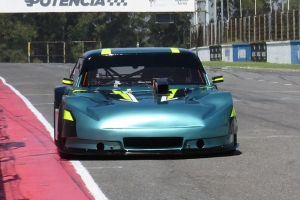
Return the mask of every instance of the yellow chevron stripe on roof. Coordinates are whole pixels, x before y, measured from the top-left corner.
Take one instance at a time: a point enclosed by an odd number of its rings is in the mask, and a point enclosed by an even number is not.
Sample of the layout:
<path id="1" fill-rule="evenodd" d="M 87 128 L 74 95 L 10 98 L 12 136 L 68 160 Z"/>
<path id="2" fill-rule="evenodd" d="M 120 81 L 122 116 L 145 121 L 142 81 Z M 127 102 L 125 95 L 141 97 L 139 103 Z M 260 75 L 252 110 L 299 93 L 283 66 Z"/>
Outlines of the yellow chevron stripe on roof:
<path id="1" fill-rule="evenodd" d="M 172 53 L 180 53 L 179 49 L 177 48 L 170 48 Z"/>
<path id="2" fill-rule="evenodd" d="M 112 53 L 110 48 L 105 48 L 107 49 L 102 49 L 101 51 L 101 55 L 107 55 L 112 54 Z"/>

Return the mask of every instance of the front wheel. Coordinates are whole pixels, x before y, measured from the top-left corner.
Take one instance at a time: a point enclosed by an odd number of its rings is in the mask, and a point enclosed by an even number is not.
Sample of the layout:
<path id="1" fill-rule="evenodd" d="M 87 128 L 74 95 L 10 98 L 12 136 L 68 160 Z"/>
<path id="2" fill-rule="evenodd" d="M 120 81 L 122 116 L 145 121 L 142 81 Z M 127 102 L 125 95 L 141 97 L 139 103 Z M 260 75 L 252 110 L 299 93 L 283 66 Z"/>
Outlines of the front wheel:
<path id="1" fill-rule="evenodd" d="M 63 114 L 62 110 L 62 106 L 60 104 L 59 109 L 59 110 L 57 118 L 58 118 L 57 123 L 57 131 L 55 131 L 54 138 L 55 143 L 58 149 L 58 153 L 61 158 L 65 159 L 69 158 L 69 154 L 67 154 L 60 151 L 64 149 L 66 142 L 66 138 L 62 137 L 63 122 L 62 115 Z M 57 141 L 56 139 L 57 137 Z"/>
<path id="2" fill-rule="evenodd" d="M 61 151 L 64 149 L 66 142 L 66 138 L 61 137 L 61 134 L 59 134 L 60 133 L 62 132 L 59 132 L 58 134 L 57 147 L 58 153 L 59 156 L 64 159 L 67 159 L 71 156 L 68 154 Z M 60 124 L 59 122 L 58 124 Z M 61 130 L 60 128 L 59 130 Z"/>
<path id="3" fill-rule="evenodd" d="M 56 129 L 57 121 L 56 123 L 57 117 L 60 115 L 56 116 L 56 109 L 58 108 L 56 104 L 56 101 L 54 101 L 53 117 L 54 132 L 53 136 L 54 138 L 53 137 L 55 145 L 58 146 L 58 141 L 55 139 L 57 138 L 56 135 L 58 134 L 57 131 L 57 127 Z"/>
<path id="4" fill-rule="evenodd" d="M 70 157 L 70 155 L 66 153 L 62 152 L 59 150 L 58 151 L 58 156 L 59 154 L 60 158 L 65 159 L 69 159 Z"/>

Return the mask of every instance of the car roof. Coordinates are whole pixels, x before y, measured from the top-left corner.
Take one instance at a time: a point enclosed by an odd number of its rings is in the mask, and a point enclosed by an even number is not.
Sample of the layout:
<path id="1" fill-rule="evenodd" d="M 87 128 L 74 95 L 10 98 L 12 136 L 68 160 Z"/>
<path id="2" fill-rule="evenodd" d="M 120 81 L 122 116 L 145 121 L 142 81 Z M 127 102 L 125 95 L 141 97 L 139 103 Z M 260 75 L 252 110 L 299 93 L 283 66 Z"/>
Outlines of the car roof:
<path id="1" fill-rule="evenodd" d="M 189 61 L 186 63 L 191 63 L 198 69 L 205 73 L 205 71 L 201 62 L 199 58 L 195 53 L 190 50 L 184 48 L 168 47 L 139 47 L 135 48 L 132 47 L 128 48 L 108 48 L 96 49 L 85 52 L 82 57 L 86 60 L 92 57 L 113 56 L 123 55 L 134 56 L 132 55 L 138 56 L 147 57 L 151 58 L 152 56 L 154 59 L 153 55 L 161 55 L 169 58 L 172 59 L 171 57 L 177 57 L 177 59 L 181 59 L 178 57 L 180 57 L 184 60 L 185 60 Z M 166 59 L 166 62 L 168 62 L 168 59 Z"/>
<path id="2" fill-rule="evenodd" d="M 164 47 L 139 47 L 137 48 L 131 47 L 129 48 L 106 48 L 91 50 L 84 53 L 84 57 L 91 56 L 101 53 L 104 50 L 111 50 L 111 53 L 114 54 L 137 54 L 142 53 L 140 54 L 147 53 L 172 53 L 172 51 L 180 50 L 178 51 L 181 53 L 195 54 L 195 53 L 187 49 L 182 48 Z"/>

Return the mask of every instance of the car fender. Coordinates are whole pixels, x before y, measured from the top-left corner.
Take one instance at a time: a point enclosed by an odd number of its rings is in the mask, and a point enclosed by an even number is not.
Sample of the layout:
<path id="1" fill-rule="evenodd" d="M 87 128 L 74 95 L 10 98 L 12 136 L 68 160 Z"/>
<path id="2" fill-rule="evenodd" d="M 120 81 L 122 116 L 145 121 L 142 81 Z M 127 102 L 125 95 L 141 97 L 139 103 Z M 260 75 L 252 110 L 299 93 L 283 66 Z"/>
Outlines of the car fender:
<path id="1" fill-rule="evenodd" d="M 66 86 L 63 85 L 59 85 L 55 87 L 54 90 L 54 106 L 55 110 L 57 107 L 58 109 L 62 101 L 62 97 L 65 93 L 66 89 Z"/>

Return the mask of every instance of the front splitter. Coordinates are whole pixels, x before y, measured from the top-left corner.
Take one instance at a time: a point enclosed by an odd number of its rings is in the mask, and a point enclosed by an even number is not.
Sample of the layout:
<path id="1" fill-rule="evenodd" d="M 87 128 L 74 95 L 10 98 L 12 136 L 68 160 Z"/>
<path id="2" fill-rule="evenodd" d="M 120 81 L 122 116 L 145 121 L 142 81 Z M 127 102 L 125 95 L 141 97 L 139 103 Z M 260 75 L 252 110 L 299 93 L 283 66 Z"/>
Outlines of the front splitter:
<path id="1" fill-rule="evenodd" d="M 239 147 L 239 143 L 232 143 L 225 145 L 211 148 L 195 149 L 170 150 L 95 150 L 85 149 L 71 148 L 57 149 L 62 153 L 72 155 L 85 155 L 106 156 L 135 155 L 196 155 L 215 154 L 233 151 Z"/>

